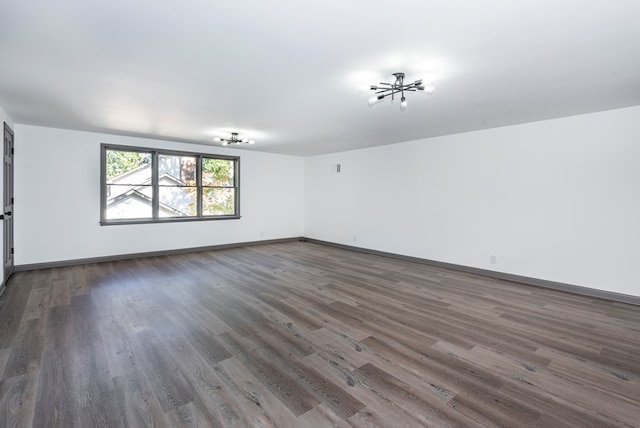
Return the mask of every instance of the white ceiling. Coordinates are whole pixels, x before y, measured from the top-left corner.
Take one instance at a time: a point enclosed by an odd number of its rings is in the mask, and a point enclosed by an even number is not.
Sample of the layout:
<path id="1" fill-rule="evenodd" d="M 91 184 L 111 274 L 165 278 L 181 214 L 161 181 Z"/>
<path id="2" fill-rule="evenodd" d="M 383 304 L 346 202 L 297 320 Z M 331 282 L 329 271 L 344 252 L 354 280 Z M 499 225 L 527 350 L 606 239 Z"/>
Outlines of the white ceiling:
<path id="1" fill-rule="evenodd" d="M 258 142 L 243 149 L 298 155 L 320 154 L 623 107 L 640 104 L 640 0 L 446 0 L 328 0 L 311 2 L 302 0 L 181 0 L 92 0 L 3 0 L 0 9 L 0 104 L 16 123 L 140 136 L 213 145 L 213 138 L 235 131 Z M 387 100 L 370 108 L 368 85 L 384 81 L 389 73 L 404 71 L 408 80 L 431 79 L 437 88 L 435 94 L 409 93 L 406 112 Z"/>

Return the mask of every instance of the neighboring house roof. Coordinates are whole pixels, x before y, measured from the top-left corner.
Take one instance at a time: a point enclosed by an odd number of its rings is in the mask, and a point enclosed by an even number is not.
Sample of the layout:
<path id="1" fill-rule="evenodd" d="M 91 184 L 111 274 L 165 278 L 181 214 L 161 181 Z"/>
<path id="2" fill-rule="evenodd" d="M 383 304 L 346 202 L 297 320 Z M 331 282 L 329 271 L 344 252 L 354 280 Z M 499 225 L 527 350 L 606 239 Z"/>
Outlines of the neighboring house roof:
<path id="1" fill-rule="evenodd" d="M 127 199 L 134 198 L 142 199 L 150 204 L 152 203 L 151 197 L 143 193 L 136 189 L 130 189 L 130 190 L 115 197 L 108 200 L 107 202 L 107 206 L 117 203 L 122 202 Z M 187 214 L 165 204 L 160 203 L 160 208 L 170 214 L 182 216 L 187 215 Z"/>
<path id="2" fill-rule="evenodd" d="M 148 164 L 144 164 L 140 166 L 128 171 L 118 175 L 109 180 L 107 180 L 107 184 L 117 184 L 126 180 L 123 179 L 139 173 L 146 169 L 150 169 L 152 165 Z"/>
<path id="3" fill-rule="evenodd" d="M 159 180 L 160 182 L 163 178 L 174 182 L 176 184 L 174 185 L 182 186 L 186 186 L 186 183 L 185 183 L 179 179 L 172 175 L 168 173 L 162 173 L 164 174 L 160 175 Z"/>
<path id="4" fill-rule="evenodd" d="M 139 202 L 144 201 L 145 204 L 151 205 L 152 201 L 151 194 L 151 164 L 145 164 L 117 176 L 108 181 L 109 195 L 107 199 L 107 209 L 126 203 L 134 198 Z M 160 200 L 160 207 L 163 213 L 169 216 L 186 216 L 190 214 L 182 211 L 187 210 L 191 202 L 185 189 L 188 185 L 174 175 L 180 171 L 179 167 L 171 171 L 166 171 L 161 174 L 158 181 L 160 185 L 173 190 L 166 195 L 172 200 Z"/>
<path id="5" fill-rule="evenodd" d="M 139 183 L 135 184 L 120 184 L 123 180 L 119 180 L 120 175 L 113 180 L 107 183 L 107 185 L 115 186 L 110 189 L 110 195 L 107 199 L 107 204 L 124 194 L 127 194 L 130 189 L 134 189 L 138 190 L 145 186 L 149 186 L 152 182 L 150 177 Z M 174 186 L 186 186 L 186 184 L 174 176 L 168 173 L 163 173 L 159 178 L 160 184 Z M 128 189 L 127 186 L 131 186 Z"/>
<path id="6" fill-rule="evenodd" d="M 143 165 L 127 172 L 119 175 L 107 181 L 106 185 L 119 185 L 123 183 L 128 183 L 124 178 L 130 177 L 141 172 L 145 169 L 149 169 L 151 165 Z M 176 186 L 177 185 L 187 185 L 183 182 L 180 179 L 169 173 L 165 172 L 159 176 L 160 180 L 164 178 L 174 182 Z M 134 184 L 141 185 L 147 185 L 151 183 L 151 178 L 150 176 L 143 181 L 144 182 Z"/>

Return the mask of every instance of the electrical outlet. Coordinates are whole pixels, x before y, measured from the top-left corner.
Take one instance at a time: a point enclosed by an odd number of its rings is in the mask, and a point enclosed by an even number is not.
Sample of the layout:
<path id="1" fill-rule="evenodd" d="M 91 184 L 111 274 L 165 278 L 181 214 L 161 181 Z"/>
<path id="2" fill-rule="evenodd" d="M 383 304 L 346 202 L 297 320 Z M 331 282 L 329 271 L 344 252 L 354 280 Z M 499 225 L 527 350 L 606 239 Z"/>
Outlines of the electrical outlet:
<path id="1" fill-rule="evenodd" d="M 493 264 L 497 264 L 497 256 L 495 255 L 491 255 L 490 258 L 490 263 Z"/>

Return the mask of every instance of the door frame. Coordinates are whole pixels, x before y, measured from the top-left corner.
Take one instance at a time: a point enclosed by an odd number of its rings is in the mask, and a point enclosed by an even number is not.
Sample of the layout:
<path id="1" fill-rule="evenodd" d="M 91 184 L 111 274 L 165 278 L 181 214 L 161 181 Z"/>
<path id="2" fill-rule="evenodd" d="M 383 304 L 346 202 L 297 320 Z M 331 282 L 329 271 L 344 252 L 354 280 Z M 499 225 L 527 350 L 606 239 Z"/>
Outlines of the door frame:
<path id="1" fill-rule="evenodd" d="M 14 189 L 13 183 L 14 175 L 13 165 L 14 147 L 14 132 L 5 121 L 4 123 L 3 154 L 4 154 L 3 163 L 3 209 L 0 215 L 3 225 L 3 280 L 0 289 L 0 294 L 3 292 L 7 281 L 14 271 L 15 267 L 14 262 L 14 222 L 13 209 L 14 197 L 13 193 Z"/>

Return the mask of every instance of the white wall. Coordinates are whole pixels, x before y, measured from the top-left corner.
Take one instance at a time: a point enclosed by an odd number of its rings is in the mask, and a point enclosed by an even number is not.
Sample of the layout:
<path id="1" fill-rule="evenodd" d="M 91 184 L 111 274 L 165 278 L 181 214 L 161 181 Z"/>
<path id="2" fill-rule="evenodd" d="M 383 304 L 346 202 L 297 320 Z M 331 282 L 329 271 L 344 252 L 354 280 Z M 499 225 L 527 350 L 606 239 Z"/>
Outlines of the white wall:
<path id="1" fill-rule="evenodd" d="M 519 275 L 640 296 L 640 107 L 616 110 L 315 157 L 302 158 L 145 139 L 14 124 L 0 106 L 0 118 L 11 124 L 16 134 L 15 185 L 15 241 L 17 265 L 300 236 Z M 99 144 L 105 143 L 241 155 L 241 220 L 141 225 L 99 226 Z M 331 165 L 341 163 L 341 174 L 332 173 Z M 490 255 L 497 256 L 497 264 L 490 264 Z"/>
<path id="2" fill-rule="evenodd" d="M 18 124 L 15 129 L 16 150 L 15 165 L 15 265 L 52 262 L 105 256 L 294 237 L 302 236 L 303 178 L 303 158 L 262 153 L 246 150 L 197 145 L 23 125 Z M 106 143 L 208 153 L 239 155 L 241 159 L 241 219 L 160 224 L 100 226 L 100 143 Z"/>
<path id="3" fill-rule="evenodd" d="M 304 236 L 321 240 L 621 293 L 640 296 L 640 106 L 559 119 L 421 140 L 386 146 L 305 158 Z M 331 165 L 340 163 L 342 173 L 332 173 Z M 490 263 L 490 255 L 496 255 L 497 264 Z"/>

